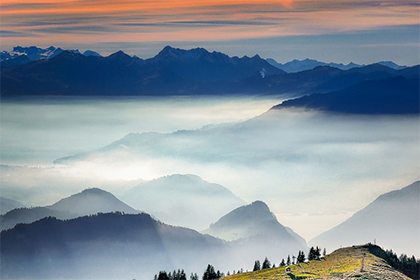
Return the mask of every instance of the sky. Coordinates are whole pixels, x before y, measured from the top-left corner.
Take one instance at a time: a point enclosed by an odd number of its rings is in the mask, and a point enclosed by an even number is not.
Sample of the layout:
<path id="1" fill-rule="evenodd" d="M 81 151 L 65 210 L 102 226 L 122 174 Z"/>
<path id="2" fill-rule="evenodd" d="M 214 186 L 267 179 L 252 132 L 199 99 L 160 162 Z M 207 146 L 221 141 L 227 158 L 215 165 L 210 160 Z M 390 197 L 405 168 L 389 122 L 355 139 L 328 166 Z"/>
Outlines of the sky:
<path id="1" fill-rule="evenodd" d="M 414 65 L 420 62 L 419 45 L 420 3 L 416 0 L 344 0 L 326 1 L 308 0 L 252 1 L 248 0 L 178 1 L 158 0 L 154 1 L 138 0 L 123 0 L 119 1 L 99 0 L 3 0 L 0 4 L 1 28 L 1 50 L 9 50 L 18 45 L 47 47 L 51 45 L 67 49 L 94 50 L 106 55 L 119 50 L 144 58 L 154 57 L 165 45 L 187 49 L 198 47 L 203 47 L 211 51 L 220 51 L 232 56 L 252 56 L 256 54 L 266 58 L 271 57 L 282 63 L 295 59 L 313 58 L 327 62 L 357 63 L 366 64 L 387 60 L 391 60 L 402 65 Z"/>

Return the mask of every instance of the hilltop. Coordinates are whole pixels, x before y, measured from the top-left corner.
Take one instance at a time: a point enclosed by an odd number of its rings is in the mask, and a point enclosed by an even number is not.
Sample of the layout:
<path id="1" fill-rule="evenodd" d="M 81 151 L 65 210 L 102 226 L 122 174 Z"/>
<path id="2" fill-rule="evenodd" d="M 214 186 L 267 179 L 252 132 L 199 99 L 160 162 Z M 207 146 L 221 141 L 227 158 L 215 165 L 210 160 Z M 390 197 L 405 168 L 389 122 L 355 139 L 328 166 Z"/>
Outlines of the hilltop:
<path id="1" fill-rule="evenodd" d="M 289 266 L 291 269 L 291 274 L 287 275 L 285 271 L 285 267 L 280 267 L 252 272 L 233 275 L 223 278 L 224 280 L 273 279 L 355 279 L 379 279 L 377 280 L 396 279 L 407 280 L 411 279 L 393 268 L 383 259 L 377 256 L 385 253 L 382 249 L 375 245 L 367 244 L 369 245 L 355 246 L 339 249 L 328 255 L 320 260 L 315 260 L 305 263 Z"/>

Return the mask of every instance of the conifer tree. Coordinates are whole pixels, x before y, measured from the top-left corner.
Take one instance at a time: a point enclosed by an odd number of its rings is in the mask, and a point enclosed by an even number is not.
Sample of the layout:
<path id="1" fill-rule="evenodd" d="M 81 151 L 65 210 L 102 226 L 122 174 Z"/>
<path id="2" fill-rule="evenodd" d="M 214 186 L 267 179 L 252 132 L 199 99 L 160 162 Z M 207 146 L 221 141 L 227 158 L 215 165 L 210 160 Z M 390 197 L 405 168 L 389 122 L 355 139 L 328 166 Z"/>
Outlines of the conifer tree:
<path id="1" fill-rule="evenodd" d="M 204 272 L 202 280 L 209 280 L 216 279 L 218 278 L 214 268 L 212 265 L 208 264 L 208 266 L 205 272 Z"/>
<path id="2" fill-rule="evenodd" d="M 166 272 L 167 271 L 161 271 L 160 270 L 159 275 L 157 279 L 160 280 L 171 280 L 170 274 L 169 272 L 169 276 Z"/>
<path id="3" fill-rule="evenodd" d="M 266 257 L 262 265 L 262 269 L 264 269 L 271 268 L 271 264 L 267 257 Z"/>
<path id="4" fill-rule="evenodd" d="M 297 259 L 297 263 L 303 263 L 305 260 L 305 255 L 303 251 L 299 251 Z"/>
<path id="5" fill-rule="evenodd" d="M 257 271 L 261 269 L 260 261 L 258 260 L 256 260 L 254 264 L 254 266 L 253 271 Z"/>
<path id="6" fill-rule="evenodd" d="M 286 265 L 284 259 L 285 258 L 283 258 L 280 264 L 280 267 L 282 267 Z"/>
<path id="7" fill-rule="evenodd" d="M 287 259 L 286 264 L 289 265 L 291 264 L 290 255 L 288 255 Z"/>

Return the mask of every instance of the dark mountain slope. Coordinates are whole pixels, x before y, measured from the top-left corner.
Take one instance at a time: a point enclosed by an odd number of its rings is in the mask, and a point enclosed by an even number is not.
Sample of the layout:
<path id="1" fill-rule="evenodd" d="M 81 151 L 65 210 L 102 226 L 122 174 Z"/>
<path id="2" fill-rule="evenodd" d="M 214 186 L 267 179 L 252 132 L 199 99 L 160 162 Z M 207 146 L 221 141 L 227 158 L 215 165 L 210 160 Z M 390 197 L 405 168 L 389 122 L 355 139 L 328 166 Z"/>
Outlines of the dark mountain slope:
<path id="1" fill-rule="evenodd" d="M 83 217 L 67 221 L 63 221 L 52 218 L 47 218 L 28 225 L 19 225 L 13 229 L 2 232 L 0 236 L 1 248 L 1 266 L 2 278 L 49 279 L 65 278 L 70 279 L 150 279 L 154 273 L 163 267 L 174 268 L 180 265 L 187 269 L 198 269 L 205 266 L 207 259 L 211 259 L 216 251 L 223 252 L 224 242 L 188 229 L 172 227 L 159 223 L 146 214 L 126 215 L 109 213 Z"/>
<path id="2" fill-rule="evenodd" d="M 371 242 L 375 239 L 386 248 L 391 248 L 397 252 L 412 255 L 420 256 L 420 242 L 419 238 L 420 230 L 420 181 L 418 181 L 400 190 L 390 192 L 382 195 L 363 209 L 357 212 L 350 218 L 341 224 L 322 234 L 310 241 L 310 244 L 328 248 L 336 248 L 342 245 L 345 246 L 362 243 Z"/>
<path id="3" fill-rule="evenodd" d="M 159 54 L 152 58 L 145 61 L 146 67 L 154 67 L 158 66 L 164 68 L 168 68 L 182 77 L 193 80 L 200 81 L 231 81 L 247 77 L 262 71 L 265 75 L 284 74 L 285 72 L 271 65 L 257 55 L 251 58 L 247 57 L 240 58 L 236 57 L 230 57 L 225 54 L 218 52 L 209 52 L 202 48 L 197 48 L 189 50 L 174 48 L 167 45 Z"/>
<path id="4" fill-rule="evenodd" d="M 272 66 L 264 60 L 257 56 L 250 58 L 246 57 L 240 58 L 232 57 L 216 52 L 211 53 L 203 49 L 183 50 L 166 47 L 155 57 L 144 61 L 136 57 L 131 57 L 120 51 L 107 57 L 87 56 L 76 53 L 65 51 L 48 60 L 39 60 L 28 64 L 2 69 L 1 78 L 2 84 L 1 93 L 3 97 L 13 96 L 42 95 L 66 95 L 81 96 L 162 95 L 201 94 L 205 93 L 218 94 L 240 90 L 234 87 L 234 81 L 245 78 L 255 73 L 259 75 L 279 74 L 284 72 Z M 213 83 L 216 81 L 222 84 Z"/>
<path id="5" fill-rule="evenodd" d="M 16 225 L 22 223 L 31 223 L 41 219 L 49 216 L 54 217 L 61 219 L 65 219 L 74 218 L 78 216 L 77 214 L 48 209 L 47 207 L 35 207 L 33 208 L 20 208 L 12 210 L 3 215 L 0 216 L 0 230 L 4 230 L 12 228 Z"/>
<path id="6" fill-rule="evenodd" d="M 245 90 L 263 93 L 276 94 L 286 94 L 292 96 L 302 96 L 303 94 L 322 93 L 345 89 L 364 81 L 379 80 L 391 77 L 402 76 L 408 78 L 412 78 L 416 67 L 412 67 L 401 70 L 397 70 L 378 64 L 373 64 L 365 66 L 353 68 L 348 70 L 342 70 L 328 66 L 319 66 L 312 69 L 299 72 L 280 75 L 271 75 L 263 78 L 255 75 L 247 79 L 242 80 L 239 84 Z"/>
<path id="7" fill-rule="evenodd" d="M 286 101 L 272 108 L 277 109 L 295 107 L 320 110 L 333 112 L 359 114 L 419 114 L 419 79 L 408 79 L 400 76 L 393 78 L 388 78 L 383 80 L 365 81 L 349 88 L 338 91 L 321 94 L 314 94 L 296 99 Z"/>

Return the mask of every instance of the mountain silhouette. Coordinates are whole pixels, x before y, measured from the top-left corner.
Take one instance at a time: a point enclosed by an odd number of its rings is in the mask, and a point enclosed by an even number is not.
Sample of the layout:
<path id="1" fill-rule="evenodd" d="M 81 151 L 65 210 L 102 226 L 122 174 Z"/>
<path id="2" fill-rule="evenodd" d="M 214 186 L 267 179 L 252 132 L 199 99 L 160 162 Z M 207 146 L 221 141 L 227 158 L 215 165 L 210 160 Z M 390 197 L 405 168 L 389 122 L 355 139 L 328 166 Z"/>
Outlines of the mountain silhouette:
<path id="1" fill-rule="evenodd" d="M 6 213 L 16 208 L 20 208 L 24 206 L 19 202 L 11 199 L 0 197 L 0 213 L 1 215 Z"/>
<path id="2" fill-rule="evenodd" d="M 113 96 L 128 95 L 159 95 L 220 93 L 231 88 L 236 80 L 245 78 L 255 73 L 264 73 L 264 75 L 285 73 L 257 56 L 240 58 L 228 56 L 217 52 L 209 52 L 203 49 L 182 50 L 167 46 L 155 57 L 145 60 L 129 56 L 121 51 L 116 52 L 107 57 L 87 56 L 75 52 L 65 51 L 47 60 L 39 60 L 28 64 L 2 69 L 1 77 L 2 87 L 1 92 L 2 96 L 51 95 Z M 216 81 L 221 84 L 214 83 Z"/>
<path id="3" fill-rule="evenodd" d="M 256 201 L 248 205 L 242 206 L 230 212 L 222 217 L 216 222 L 210 225 L 208 229 L 203 232 L 232 242 L 233 246 L 236 246 L 237 258 L 251 262 L 255 256 L 250 256 L 247 251 L 252 252 L 256 255 L 262 257 L 267 257 L 270 259 L 276 258 L 281 251 L 284 255 L 296 253 L 296 249 L 307 251 L 306 243 L 301 241 L 304 239 L 295 233 L 291 234 L 282 224 L 280 224 L 275 216 L 264 202 L 260 201 Z"/>
<path id="4" fill-rule="evenodd" d="M 64 221 L 49 217 L 30 224 L 20 224 L 14 228 L 6 231 L 2 231 L 0 236 L 1 268 L 2 278 L 49 279 L 65 278 L 70 279 L 150 279 L 156 271 L 165 267 L 174 269 L 181 266 L 187 269 L 199 270 L 206 265 L 207 260 L 212 260 L 216 252 L 224 252 L 224 242 L 213 237 L 202 235 L 195 231 L 188 229 L 169 226 L 156 221 L 146 214 L 135 214 L 108 213 L 82 217 Z"/>
<path id="5" fill-rule="evenodd" d="M 139 212 L 118 199 L 112 194 L 98 188 L 91 188 L 63 199 L 59 201 L 48 207 L 49 209 L 54 210 L 75 213 L 79 215 L 88 215 L 95 214 L 99 212 L 107 213 L 108 212 L 121 212 L 134 214 Z"/>
<path id="6" fill-rule="evenodd" d="M 60 219 L 72 219 L 80 216 L 111 212 L 122 212 L 135 214 L 139 212 L 118 199 L 112 194 L 97 188 L 90 188 L 61 200 L 52 205 L 43 207 L 21 208 L 15 209 L 10 211 L 5 214 L 0 216 L 0 229 L 4 230 L 12 228 L 16 225 L 22 223 L 31 223 L 46 217 L 54 217 Z"/>
<path id="7" fill-rule="evenodd" d="M 396 77 L 392 77 L 381 80 L 364 81 L 348 88 L 338 91 L 320 94 L 313 94 L 295 99 L 285 101 L 281 104 L 274 107 L 274 109 L 291 108 L 302 108 L 341 113 L 364 114 L 419 114 L 419 79 L 408 79 L 401 76 Z"/>
<path id="8" fill-rule="evenodd" d="M 178 174 L 162 177 L 152 181 L 146 182 L 134 187 L 123 196 L 123 199 L 135 207 L 153 215 L 162 221 L 169 224 L 193 228 L 200 230 L 208 227 L 209 224 L 224 214 L 245 203 L 226 188 L 217 184 L 206 182 L 198 176 L 189 174 L 184 175 Z M 207 210 L 212 208 L 212 212 Z"/>
<path id="9" fill-rule="evenodd" d="M 185 50 L 167 46 L 154 57 L 144 60 L 119 51 L 107 57 L 101 57 L 91 51 L 85 55 L 77 51 L 57 51 L 47 59 L 40 59 L 29 63 L 1 68 L 1 96 L 5 98 L 20 96 L 133 96 L 198 95 L 208 94 L 215 95 L 260 95 L 269 94 L 293 96 L 301 96 L 305 94 L 327 92 L 341 90 L 366 80 L 376 80 L 405 75 L 407 68 L 401 69 L 390 63 L 376 64 L 341 70 L 339 65 L 327 64 L 295 73 L 287 73 L 269 63 L 257 55 L 250 57 L 232 57 L 216 51 L 210 52 L 202 48 Z M 2 53 L 8 60 L 3 60 L 6 65 L 11 58 L 10 54 Z"/>
<path id="10" fill-rule="evenodd" d="M 420 181 L 418 181 L 400 190 L 392 191 L 382 195 L 363 209 L 357 212 L 350 218 L 339 225 L 316 237 L 308 243 L 332 249 L 341 246 L 347 246 L 355 244 L 360 244 L 377 241 L 385 248 L 391 249 L 399 253 L 413 254 L 417 256 L 420 255 L 420 243 L 419 239 L 420 227 Z"/>

